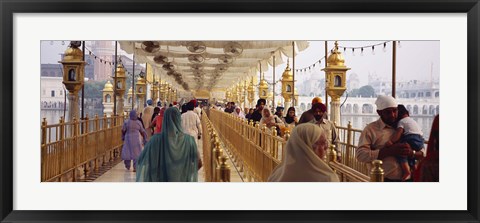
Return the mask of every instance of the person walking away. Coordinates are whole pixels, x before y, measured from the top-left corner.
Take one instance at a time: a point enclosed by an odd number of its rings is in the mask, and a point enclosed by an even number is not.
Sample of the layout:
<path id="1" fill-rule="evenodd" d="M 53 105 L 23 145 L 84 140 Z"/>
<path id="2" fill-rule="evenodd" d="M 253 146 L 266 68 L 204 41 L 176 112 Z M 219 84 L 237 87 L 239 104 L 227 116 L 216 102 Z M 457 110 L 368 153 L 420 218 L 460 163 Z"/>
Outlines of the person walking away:
<path id="1" fill-rule="evenodd" d="M 147 135 L 141 123 L 137 118 L 136 110 L 131 110 L 129 117 L 129 119 L 124 122 L 122 129 L 122 140 L 124 141 L 122 149 L 121 157 L 124 162 L 126 170 L 130 170 L 132 160 L 133 162 L 133 170 L 135 173 L 136 169 L 137 159 L 141 152 L 143 147 L 147 140 Z M 141 138 L 143 140 L 143 144 L 142 142 Z"/>
<path id="2" fill-rule="evenodd" d="M 193 112 L 194 107 L 194 103 L 192 101 L 188 102 L 186 107 L 188 111 L 181 115 L 182 119 L 182 127 L 186 134 L 188 134 L 195 138 L 195 141 L 198 147 L 198 140 L 201 139 L 202 129 L 200 120 L 197 114 Z"/>
<path id="3" fill-rule="evenodd" d="M 199 156 L 194 138 L 184 132 L 182 125 L 181 114 L 177 108 L 172 107 L 165 110 L 162 126 L 162 132 L 159 134 L 154 134 L 149 142 L 145 146 L 145 148 L 140 155 L 138 159 L 136 178 L 137 182 L 198 182 L 198 170 L 202 165 Z"/>
<path id="4" fill-rule="evenodd" d="M 145 127 L 151 126 L 150 125 L 151 121 L 151 117 L 152 117 L 154 111 L 154 107 L 152 106 L 153 102 L 153 100 L 152 99 L 148 99 L 147 102 L 147 106 L 143 109 L 142 116 L 142 121 Z M 152 132 L 151 131 L 147 131 L 147 140 L 149 140 L 149 139 L 152 134 Z"/>

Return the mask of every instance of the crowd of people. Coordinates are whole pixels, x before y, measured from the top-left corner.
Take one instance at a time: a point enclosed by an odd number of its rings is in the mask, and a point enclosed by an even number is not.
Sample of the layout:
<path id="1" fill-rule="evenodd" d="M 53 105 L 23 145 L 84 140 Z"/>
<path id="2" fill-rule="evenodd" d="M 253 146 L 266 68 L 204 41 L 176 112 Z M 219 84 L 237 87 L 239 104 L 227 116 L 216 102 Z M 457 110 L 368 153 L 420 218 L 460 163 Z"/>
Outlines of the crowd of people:
<path id="1" fill-rule="evenodd" d="M 139 115 L 136 110 L 130 110 L 129 119 L 125 121 L 122 127 L 122 135 L 123 145 L 121 157 L 124 162 L 126 170 L 130 170 L 132 166 L 136 176 L 136 182 L 193 182 L 198 181 L 198 171 L 203 165 L 201 155 L 198 149 L 198 142 L 201 138 L 202 130 L 200 120 L 201 114 L 201 110 L 195 99 L 181 106 L 187 110 L 180 112 L 180 106 L 176 103 L 162 106 L 159 102 L 155 108 L 153 105 L 153 101 L 149 99 L 146 106 Z"/>
<path id="2" fill-rule="evenodd" d="M 194 100 L 180 106 L 177 104 L 153 107 L 150 99 L 140 116 L 132 109 L 129 119 L 124 123 L 122 131 L 124 143 L 122 158 L 125 162 L 125 168 L 129 170 L 133 160 L 133 170 L 136 171 L 137 181 L 198 181 L 197 171 L 202 167 L 202 158 L 198 148 L 202 135 L 201 118 L 202 110 Z M 417 123 L 410 117 L 407 109 L 402 105 L 397 104 L 396 99 L 390 96 L 380 95 L 375 102 L 379 119 L 367 125 L 362 131 L 355 154 L 356 160 L 369 164 L 375 160 L 382 160 L 386 182 L 400 182 L 421 181 L 438 182 L 439 178 L 439 116 L 435 116 L 427 148 L 425 148 L 423 133 Z M 273 171 L 268 180 L 274 182 L 278 181 L 301 182 L 321 181 L 334 182 L 339 181 L 338 177 L 325 161 L 326 152 L 329 145 L 334 145 L 338 149 L 339 137 L 336 127 L 328 118 L 327 109 L 319 97 L 312 99 L 312 107 L 298 118 L 294 107 L 289 107 L 284 115 L 284 107 L 271 108 L 265 107 L 266 101 L 259 98 L 255 107 L 242 109 L 231 102 L 226 105 L 225 109 L 213 106 L 212 109 L 217 109 L 265 126 L 270 130 L 275 127 L 280 137 L 286 128 L 292 132 L 286 144 L 284 159 Z M 341 160 L 340 151 L 336 160 Z"/>

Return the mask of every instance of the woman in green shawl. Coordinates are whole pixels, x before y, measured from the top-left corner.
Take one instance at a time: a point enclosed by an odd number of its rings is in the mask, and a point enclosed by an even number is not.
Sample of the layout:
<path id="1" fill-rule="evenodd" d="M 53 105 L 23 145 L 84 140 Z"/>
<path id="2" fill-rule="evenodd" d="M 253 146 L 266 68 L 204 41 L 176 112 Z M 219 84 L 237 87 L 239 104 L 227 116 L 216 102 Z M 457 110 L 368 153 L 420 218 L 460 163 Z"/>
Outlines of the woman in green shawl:
<path id="1" fill-rule="evenodd" d="M 197 170 L 198 172 L 198 160 L 199 158 L 194 137 L 184 133 L 182 126 L 181 116 L 178 109 L 171 107 L 166 110 L 164 116 L 162 126 L 162 133 L 153 135 L 145 146 L 137 161 L 136 182 L 194 182 L 198 181 Z"/>

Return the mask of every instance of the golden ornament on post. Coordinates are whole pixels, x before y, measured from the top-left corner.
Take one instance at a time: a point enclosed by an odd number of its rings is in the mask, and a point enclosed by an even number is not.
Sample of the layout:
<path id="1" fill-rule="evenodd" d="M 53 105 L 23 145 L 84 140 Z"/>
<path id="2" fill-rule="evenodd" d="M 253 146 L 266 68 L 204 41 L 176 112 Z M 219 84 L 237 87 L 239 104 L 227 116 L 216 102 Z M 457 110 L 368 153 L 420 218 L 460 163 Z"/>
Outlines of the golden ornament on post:
<path id="1" fill-rule="evenodd" d="M 72 121 L 74 117 L 79 117 L 78 112 L 79 114 L 78 97 L 78 92 L 84 83 L 84 69 L 85 63 L 83 60 L 83 51 L 78 48 L 81 44 L 81 41 L 71 41 L 69 47 L 65 52 L 64 56 L 62 61 L 58 61 L 63 65 L 63 83 L 68 91 L 69 115 L 67 121 Z"/>
<path id="2" fill-rule="evenodd" d="M 331 117 L 331 121 L 333 121 L 340 125 L 340 98 L 346 90 L 346 72 L 351 69 L 345 66 L 345 60 L 343 56 L 339 50 L 338 52 L 338 43 L 339 42 L 335 41 L 335 47 L 333 51 L 330 55 L 327 60 L 327 66 L 321 71 L 325 71 L 326 79 L 326 90 L 328 95 L 332 98 L 330 110 Z"/>
<path id="3" fill-rule="evenodd" d="M 290 105 L 292 98 L 292 93 L 294 81 L 293 76 L 293 74 L 290 67 L 289 66 L 289 60 L 287 60 L 287 66 L 284 72 L 283 72 L 281 81 L 282 83 L 282 90 L 281 94 L 285 101 L 284 100 L 285 107 L 289 107 L 292 105 Z"/>
<path id="4" fill-rule="evenodd" d="M 159 94 L 160 92 L 159 99 L 159 100 L 163 102 L 166 99 L 165 94 L 166 94 L 165 85 L 163 81 L 160 81 Z"/>
<path id="5" fill-rule="evenodd" d="M 263 99 L 267 99 L 268 97 L 268 84 L 266 80 L 265 80 L 263 76 L 262 75 L 262 79 L 260 81 L 258 91 L 259 89 L 259 98 Z"/>
<path id="6" fill-rule="evenodd" d="M 80 41 L 71 41 L 71 42 L 65 53 L 62 61 L 58 61 L 63 64 L 63 83 L 66 87 L 67 90 L 71 93 L 78 92 L 83 85 L 84 81 L 84 71 L 85 61 L 83 61 L 83 51 L 78 48 L 81 44 Z"/>
<path id="7" fill-rule="evenodd" d="M 250 104 L 251 107 L 254 100 L 254 93 L 255 93 L 254 91 L 253 76 L 252 79 L 250 83 L 247 88 L 248 96 L 248 100 Z"/>
<path id="8" fill-rule="evenodd" d="M 158 98 L 158 94 L 157 94 L 159 90 L 159 86 L 158 88 L 159 84 L 158 81 L 155 81 L 152 86 L 151 93 L 151 98 L 154 103 L 156 102 Z"/>
<path id="9" fill-rule="evenodd" d="M 114 98 L 113 92 L 114 94 L 113 86 L 110 81 L 107 81 L 105 85 L 104 84 L 104 89 L 101 91 L 103 92 L 102 103 L 104 107 L 104 113 L 108 115 L 109 116 L 112 114 L 113 110 L 113 96 Z"/>
<path id="10" fill-rule="evenodd" d="M 146 89 L 145 72 L 141 71 L 137 80 L 136 85 L 136 92 L 138 100 L 138 109 L 142 109 L 144 105 L 145 101 Z"/>
<path id="11" fill-rule="evenodd" d="M 127 105 L 125 107 L 125 111 L 128 112 L 132 109 L 132 102 L 133 92 L 132 87 L 130 87 L 127 93 L 127 103 L 126 103 Z"/>
<path id="12" fill-rule="evenodd" d="M 117 101 L 117 113 L 121 114 L 124 110 L 124 96 L 126 85 L 125 83 L 126 81 L 125 69 L 121 63 L 118 63 L 116 70 L 116 78 L 114 77 L 116 96 L 118 100 Z"/>

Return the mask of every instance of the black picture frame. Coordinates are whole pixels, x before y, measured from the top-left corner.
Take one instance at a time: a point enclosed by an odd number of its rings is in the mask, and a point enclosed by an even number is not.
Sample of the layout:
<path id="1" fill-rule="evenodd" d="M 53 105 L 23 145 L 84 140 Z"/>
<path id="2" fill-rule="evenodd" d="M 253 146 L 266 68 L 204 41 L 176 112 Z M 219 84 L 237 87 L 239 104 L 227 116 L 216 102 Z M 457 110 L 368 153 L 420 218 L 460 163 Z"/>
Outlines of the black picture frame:
<path id="1" fill-rule="evenodd" d="M 127 0 L 76 1 L 58 0 L 0 0 L 1 20 L 1 58 L 0 62 L 1 106 L 0 122 L 2 126 L 0 138 L 0 169 L 0 218 L 2 222 L 153 222 L 319 222 L 361 222 L 384 221 L 409 222 L 479 222 L 479 168 L 478 163 L 480 159 L 478 151 L 479 104 L 476 100 L 480 99 L 479 88 L 479 25 L 480 0 L 412 0 L 408 1 L 388 0 L 383 1 L 371 0 L 304 0 L 300 1 L 288 0 L 273 0 L 250 1 L 233 0 L 229 1 L 211 0 L 145 0 L 141 1 Z M 13 210 L 13 129 L 18 127 L 13 126 L 13 45 L 13 13 L 81 13 L 79 12 L 98 13 L 154 13 L 169 13 L 173 12 L 186 13 L 246 13 L 377 13 L 467 13 L 468 40 L 468 112 L 468 150 L 467 154 L 468 178 L 467 186 L 468 202 L 466 211 L 269 211 L 23 211 Z M 35 108 L 35 101 L 31 104 Z"/>

